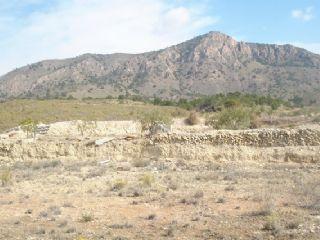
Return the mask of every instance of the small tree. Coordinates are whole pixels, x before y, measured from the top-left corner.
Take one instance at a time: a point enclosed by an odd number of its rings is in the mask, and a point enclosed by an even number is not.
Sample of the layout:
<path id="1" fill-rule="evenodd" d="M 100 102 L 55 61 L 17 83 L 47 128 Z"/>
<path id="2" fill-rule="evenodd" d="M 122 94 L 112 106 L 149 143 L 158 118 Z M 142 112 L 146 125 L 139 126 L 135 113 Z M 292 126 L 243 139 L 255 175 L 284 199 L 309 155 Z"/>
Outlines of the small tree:
<path id="1" fill-rule="evenodd" d="M 23 131 L 25 131 L 27 134 L 27 138 L 31 137 L 30 136 L 30 134 L 32 134 L 31 136 L 35 138 L 36 137 L 36 133 L 37 125 L 38 122 L 30 118 L 23 120 L 20 124 L 21 127 Z"/>

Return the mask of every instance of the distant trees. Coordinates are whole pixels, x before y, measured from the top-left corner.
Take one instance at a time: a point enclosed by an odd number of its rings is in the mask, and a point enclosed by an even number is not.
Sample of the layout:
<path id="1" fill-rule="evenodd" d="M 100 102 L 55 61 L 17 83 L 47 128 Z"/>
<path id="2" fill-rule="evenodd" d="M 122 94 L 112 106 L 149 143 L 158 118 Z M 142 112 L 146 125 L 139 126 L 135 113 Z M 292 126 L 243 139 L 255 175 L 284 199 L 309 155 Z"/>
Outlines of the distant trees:
<path id="1" fill-rule="evenodd" d="M 177 106 L 189 110 L 197 110 L 201 111 L 210 112 L 220 111 L 225 108 L 229 108 L 240 107 L 240 106 L 245 107 L 264 106 L 262 105 L 270 106 L 274 110 L 275 110 L 282 105 L 288 105 L 288 102 L 268 96 L 261 96 L 253 94 L 244 94 L 237 92 L 233 93 L 221 94 L 210 96 L 206 96 L 200 97 L 196 99 L 191 100 L 181 99 L 179 101 L 161 100 L 160 98 L 156 98 L 151 102 L 155 105 L 166 106 Z"/>

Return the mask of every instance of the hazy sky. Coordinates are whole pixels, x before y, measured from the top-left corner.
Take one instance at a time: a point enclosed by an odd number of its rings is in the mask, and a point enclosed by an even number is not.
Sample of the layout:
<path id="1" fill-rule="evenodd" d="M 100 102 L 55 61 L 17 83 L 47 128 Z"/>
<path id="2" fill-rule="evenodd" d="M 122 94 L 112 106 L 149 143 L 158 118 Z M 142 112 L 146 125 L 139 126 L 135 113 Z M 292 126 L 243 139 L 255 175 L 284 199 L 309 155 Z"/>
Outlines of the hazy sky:
<path id="1" fill-rule="evenodd" d="M 0 0 L 0 75 L 23 65 L 45 59 L 71 57 L 86 53 L 142 52 L 166 47 L 184 41 L 197 35 L 211 31 L 221 31 L 243 41 L 273 43 L 289 43 L 303 47 L 314 52 L 320 53 L 320 0 L 171 0 L 31 0 Z"/>

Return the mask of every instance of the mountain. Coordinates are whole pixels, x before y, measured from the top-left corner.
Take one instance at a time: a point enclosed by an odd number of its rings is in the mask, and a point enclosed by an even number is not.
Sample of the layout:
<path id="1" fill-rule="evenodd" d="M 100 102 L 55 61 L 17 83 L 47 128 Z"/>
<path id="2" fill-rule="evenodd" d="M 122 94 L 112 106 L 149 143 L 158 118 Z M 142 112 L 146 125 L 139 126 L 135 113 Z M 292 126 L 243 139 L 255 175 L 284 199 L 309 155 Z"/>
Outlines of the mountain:
<path id="1" fill-rule="evenodd" d="M 87 54 L 74 58 L 62 60 L 47 60 L 17 69 L 5 75 L 0 78 L 0 98 L 31 97 L 61 97 L 72 96 L 77 98 L 88 97 L 105 97 L 109 95 L 115 96 L 129 94 L 170 99 L 189 98 L 201 95 L 210 95 L 237 91 L 269 95 L 286 99 L 296 98 L 302 100 L 306 103 L 320 103 L 320 56 L 303 49 L 288 45 L 274 45 L 238 42 L 229 36 L 218 32 L 211 32 L 177 45 L 157 51 L 139 54 L 111 54 L 107 55 L 93 54 Z"/>

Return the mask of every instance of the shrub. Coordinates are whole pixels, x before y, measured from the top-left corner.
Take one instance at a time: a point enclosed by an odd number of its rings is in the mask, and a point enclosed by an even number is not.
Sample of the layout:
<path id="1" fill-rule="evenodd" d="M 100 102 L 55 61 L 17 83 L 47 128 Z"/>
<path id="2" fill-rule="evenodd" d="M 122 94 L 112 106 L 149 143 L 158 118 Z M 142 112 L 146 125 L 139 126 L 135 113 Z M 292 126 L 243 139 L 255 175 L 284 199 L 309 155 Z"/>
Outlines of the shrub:
<path id="1" fill-rule="evenodd" d="M 144 130 L 148 129 L 149 127 L 155 123 L 162 123 L 166 125 L 170 125 L 172 121 L 172 116 L 163 113 L 159 111 L 151 111 L 153 112 L 149 112 L 142 116 L 141 119 L 142 126 Z"/>
<path id="2" fill-rule="evenodd" d="M 148 159 L 138 158 L 133 161 L 133 166 L 136 167 L 142 168 L 143 167 L 147 167 L 150 163 L 150 161 Z"/>
<path id="3" fill-rule="evenodd" d="M 78 236 L 75 240 L 89 240 L 87 238 L 82 236 Z"/>
<path id="4" fill-rule="evenodd" d="M 240 106 L 240 102 L 233 99 L 229 99 L 225 101 L 224 104 L 225 108 L 232 108 Z"/>
<path id="5" fill-rule="evenodd" d="M 20 128 L 27 133 L 27 138 L 29 138 L 30 137 L 30 133 L 33 133 L 33 137 L 37 136 L 36 135 L 37 121 L 34 120 L 30 118 L 24 120 L 18 124 L 22 127 Z"/>
<path id="6" fill-rule="evenodd" d="M 8 169 L 4 170 L 3 169 L 0 173 L 1 184 L 2 186 L 6 186 L 10 183 L 12 176 L 11 171 Z"/>
<path id="7" fill-rule="evenodd" d="M 90 122 L 84 121 L 77 121 L 76 124 L 77 128 L 83 138 L 85 134 L 85 133 L 89 131 L 91 131 L 97 127 L 97 123 L 94 121 L 88 121 Z"/>
<path id="8" fill-rule="evenodd" d="M 287 229 L 292 229 L 290 230 L 297 229 L 298 229 L 300 224 L 300 222 L 298 221 L 291 221 L 293 222 L 289 222 L 286 226 Z"/>
<path id="9" fill-rule="evenodd" d="M 195 125 L 199 124 L 200 120 L 198 114 L 195 112 L 191 112 L 189 116 L 186 120 L 186 123 L 190 125 Z"/>
<path id="10" fill-rule="evenodd" d="M 98 167 L 90 170 L 89 171 L 85 177 L 87 179 L 93 178 L 100 177 L 104 175 L 106 171 L 106 168 L 102 167 Z"/>
<path id="11" fill-rule="evenodd" d="M 144 174 L 140 179 L 140 180 L 144 186 L 151 187 L 152 183 L 154 183 L 155 179 L 153 175 L 149 174 Z"/>
<path id="12" fill-rule="evenodd" d="M 204 196 L 204 192 L 202 190 L 199 190 L 194 194 L 194 198 L 203 198 Z"/>
<path id="13" fill-rule="evenodd" d="M 272 216 L 268 216 L 265 223 L 263 227 L 263 230 L 268 231 L 272 231 L 274 235 L 280 231 L 280 225 L 278 217 L 274 215 L 270 215 Z"/>
<path id="14" fill-rule="evenodd" d="M 242 108 L 234 108 L 230 109 L 226 109 L 221 112 L 217 115 L 216 119 L 214 119 L 209 122 L 214 128 L 219 129 L 234 129 L 232 130 L 241 129 L 245 129 L 249 128 L 251 124 L 252 114 L 248 109 Z"/>
<path id="15" fill-rule="evenodd" d="M 32 168 L 35 170 L 51 168 L 59 167 L 57 166 L 61 165 L 61 161 L 57 160 L 43 160 L 45 161 L 41 161 L 33 163 L 32 164 Z"/>
<path id="16" fill-rule="evenodd" d="M 320 123 L 320 115 L 316 116 L 313 120 L 314 123 Z"/>
<path id="17" fill-rule="evenodd" d="M 117 191 L 122 189 L 127 185 L 127 181 L 122 179 L 117 179 L 112 185 L 112 189 L 113 191 Z"/>
<path id="18" fill-rule="evenodd" d="M 298 197 L 298 204 L 302 207 L 315 210 L 320 210 L 320 178 L 318 177 L 314 177 L 302 176 L 294 179 L 295 184 L 294 185 L 293 194 Z"/>
<path id="19" fill-rule="evenodd" d="M 221 197 L 217 199 L 216 203 L 218 203 L 222 204 L 226 202 L 226 199 L 223 197 Z"/>
<path id="20" fill-rule="evenodd" d="M 89 213 L 83 213 L 81 217 L 81 222 L 89 222 L 93 221 L 94 217 L 93 214 Z"/>
<path id="21" fill-rule="evenodd" d="M 179 183 L 175 181 L 171 180 L 168 184 L 168 189 L 172 189 L 170 190 L 176 191 L 179 187 Z"/>

